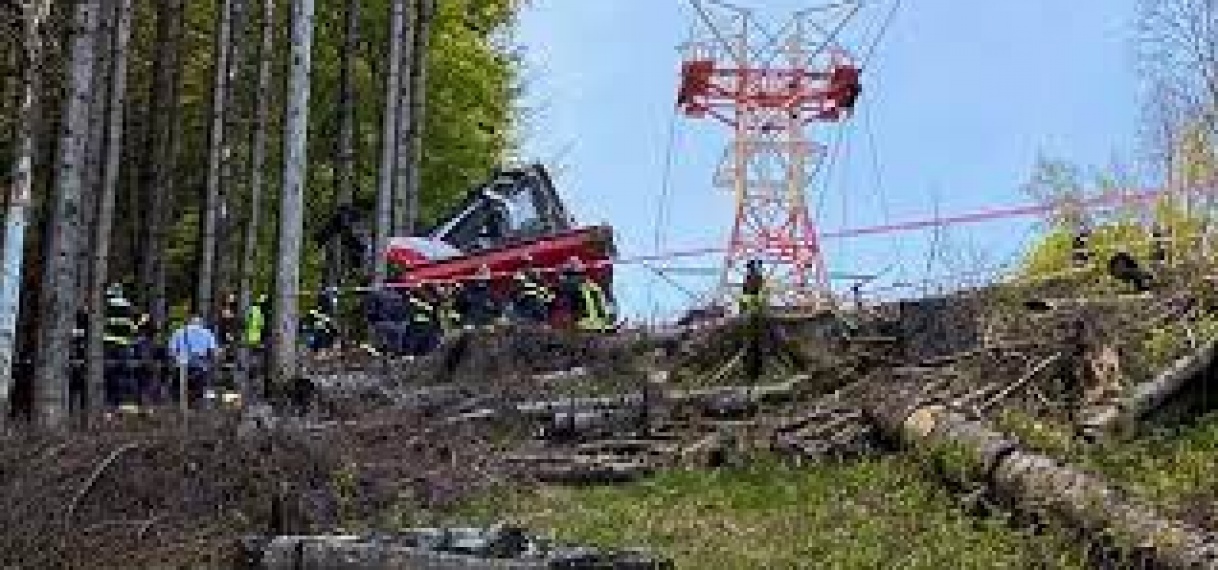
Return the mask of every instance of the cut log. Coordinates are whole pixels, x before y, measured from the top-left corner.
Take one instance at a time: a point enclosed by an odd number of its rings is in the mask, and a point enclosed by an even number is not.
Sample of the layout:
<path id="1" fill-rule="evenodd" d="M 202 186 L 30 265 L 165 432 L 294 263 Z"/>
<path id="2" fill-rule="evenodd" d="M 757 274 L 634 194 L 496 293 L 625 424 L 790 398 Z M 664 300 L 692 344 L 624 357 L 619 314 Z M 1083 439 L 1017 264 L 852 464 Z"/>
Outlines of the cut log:
<path id="1" fill-rule="evenodd" d="M 1029 451 L 1019 442 L 970 417 L 939 404 L 922 405 L 917 393 L 897 393 L 893 396 L 868 402 L 868 415 L 882 431 L 927 455 L 947 478 L 966 487 L 985 486 L 995 495 L 1032 512 L 1052 515 L 1085 532 L 1115 541 L 1124 552 L 1149 555 L 1159 568 L 1218 568 L 1218 535 L 1163 516 L 1151 507 L 1124 494 L 1100 478 L 1044 455 Z"/>

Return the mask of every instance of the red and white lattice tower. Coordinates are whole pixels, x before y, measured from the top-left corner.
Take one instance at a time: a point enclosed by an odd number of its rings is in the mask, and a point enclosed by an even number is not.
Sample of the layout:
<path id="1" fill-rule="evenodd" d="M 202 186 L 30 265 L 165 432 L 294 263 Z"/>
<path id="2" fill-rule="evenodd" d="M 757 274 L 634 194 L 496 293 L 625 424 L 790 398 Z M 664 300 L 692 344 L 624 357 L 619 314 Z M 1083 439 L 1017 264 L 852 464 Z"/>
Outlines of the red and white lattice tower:
<path id="1" fill-rule="evenodd" d="M 773 304 L 823 307 L 833 301 L 817 232 L 805 195 L 825 160 L 827 147 L 810 138 L 816 126 L 848 120 L 860 91 L 858 66 L 836 38 L 860 10 L 862 2 L 840 2 L 798 11 L 778 33 L 771 33 L 749 10 L 714 0 L 691 0 L 698 17 L 693 38 L 681 47 L 683 59 L 678 100 L 679 110 L 691 118 L 712 117 L 732 128 L 734 137 L 715 176 L 715 185 L 732 191 L 735 197 L 735 220 L 727 247 L 721 281 L 721 293 L 730 294 L 740 286 L 747 261 L 759 258 L 766 269 Z"/>

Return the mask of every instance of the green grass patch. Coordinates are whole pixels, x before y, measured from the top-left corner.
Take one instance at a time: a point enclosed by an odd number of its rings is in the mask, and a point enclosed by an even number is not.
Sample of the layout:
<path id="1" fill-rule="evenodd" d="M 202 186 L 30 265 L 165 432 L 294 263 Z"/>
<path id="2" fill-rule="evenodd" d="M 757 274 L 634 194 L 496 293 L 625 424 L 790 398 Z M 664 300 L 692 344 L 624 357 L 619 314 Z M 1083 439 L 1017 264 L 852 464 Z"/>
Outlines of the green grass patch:
<path id="1" fill-rule="evenodd" d="M 509 520 L 562 539 L 606 547 L 647 546 L 674 558 L 679 568 L 1023 568 L 1041 565 L 1057 568 L 1080 567 L 1078 554 L 1062 540 L 1024 535 L 997 518 L 980 518 L 966 513 L 944 488 L 927 479 L 924 469 L 907 458 L 893 457 L 799 470 L 767 462 L 747 469 L 710 472 L 670 472 L 640 484 L 579 489 L 553 488 L 483 498 L 451 514 L 450 522 L 461 523 Z"/>

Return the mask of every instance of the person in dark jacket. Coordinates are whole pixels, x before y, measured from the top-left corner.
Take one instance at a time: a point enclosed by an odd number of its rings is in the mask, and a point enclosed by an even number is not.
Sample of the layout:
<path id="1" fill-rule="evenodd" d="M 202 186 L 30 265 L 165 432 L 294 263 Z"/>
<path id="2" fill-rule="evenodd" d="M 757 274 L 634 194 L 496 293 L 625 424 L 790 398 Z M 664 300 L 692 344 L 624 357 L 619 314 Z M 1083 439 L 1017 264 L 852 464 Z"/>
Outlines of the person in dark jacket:
<path id="1" fill-rule="evenodd" d="M 367 295 L 364 302 L 364 307 L 366 319 L 372 329 L 373 342 L 375 347 L 380 350 L 395 354 L 403 351 L 407 332 L 408 314 L 406 305 L 401 295 L 394 289 L 377 289 Z"/>
<path id="2" fill-rule="evenodd" d="M 546 285 L 533 264 L 532 258 L 526 255 L 522 259 L 522 267 L 513 274 L 513 287 L 512 300 L 513 316 L 523 322 L 533 324 L 545 324 L 549 319 L 551 306 L 555 298 L 554 294 Z"/>
<path id="3" fill-rule="evenodd" d="M 115 284 L 109 286 L 106 293 L 105 320 L 103 328 L 103 343 L 106 365 L 105 369 L 107 404 L 114 407 L 136 405 L 137 389 L 135 381 L 132 375 L 136 334 L 138 329 L 133 307 L 123 293 L 121 285 Z"/>
<path id="4" fill-rule="evenodd" d="M 408 287 L 403 293 L 407 314 L 405 352 L 412 356 L 422 356 L 434 349 L 438 341 L 440 329 L 436 307 L 422 287 Z"/>
<path id="5" fill-rule="evenodd" d="M 580 330 L 603 332 L 613 327 L 613 321 L 609 300 L 604 290 L 597 281 L 587 274 L 583 262 L 574 256 L 568 263 L 560 280 L 558 295 L 570 312 L 576 328 Z"/>
<path id="6" fill-rule="evenodd" d="M 463 287 L 458 299 L 457 308 L 463 317 L 463 324 L 467 327 L 482 328 L 492 326 L 502 317 L 502 309 L 491 287 L 491 273 L 488 267 L 483 265 L 474 279 Z"/>

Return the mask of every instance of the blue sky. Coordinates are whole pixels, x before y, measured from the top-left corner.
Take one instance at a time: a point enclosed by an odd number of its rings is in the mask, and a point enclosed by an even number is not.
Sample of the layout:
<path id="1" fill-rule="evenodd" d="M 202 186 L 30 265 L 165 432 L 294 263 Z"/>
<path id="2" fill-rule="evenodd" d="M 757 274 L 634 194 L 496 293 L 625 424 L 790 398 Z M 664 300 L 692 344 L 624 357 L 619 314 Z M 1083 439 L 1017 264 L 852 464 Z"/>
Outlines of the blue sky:
<path id="1" fill-rule="evenodd" d="M 1040 151 L 1090 167 L 1104 167 L 1114 156 L 1135 157 L 1139 113 L 1138 87 L 1131 46 L 1134 0 L 913 0 L 904 2 L 865 75 L 860 111 L 842 135 L 844 146 L 832 178 L 809 193 L 809 204 L 822 206 L 818 223 L 827 230 L 933 217 L 936 208 L 944 215 L 1027 202 L 1019 191 Z M 687 38 L 694 14 L 685 0 L 537 0 L 524 16 L 518 39 L 529 52 L 529 105 L 540 111 L 525 140 L 526 157 L 562 167 L 556 183 L 581 222 L 614 224 L 619 249 L 624 256 L 651 253 L 681 57 L 675 47 Z M 944 232 L 924 231 L 825 244 L 828 266 L 834 272 L 873 273 L 886 269 L 884 282 L 907 282 L 986 264 L 1006 263 L 1025 246 L 1033 228 L 1030 221 L 1016 220 L 953 228 Z M 728 140 L 728 131 L 718 124 L 677 118 L 671 180 L 670 219 L 664 230 L 666 250 L 722 246 L 731 223 L 731 196 L 711 186 L 711 174 Z M 689 302 L 688 296 L 639 267 L 619 267 L 615 291 L 627 315 L 670 314 Z M 757 9 L 758 15 L 776 21 L 813 2 L 741 0 L 736 4 Z M 875 2 L 862 24 L 879 21 L 891 0 Z M 706 291 L 714 280 L 677 277 L 688 288 Z M 710 268 L 720 261 L 712 257 L 683 264 Z"/>

